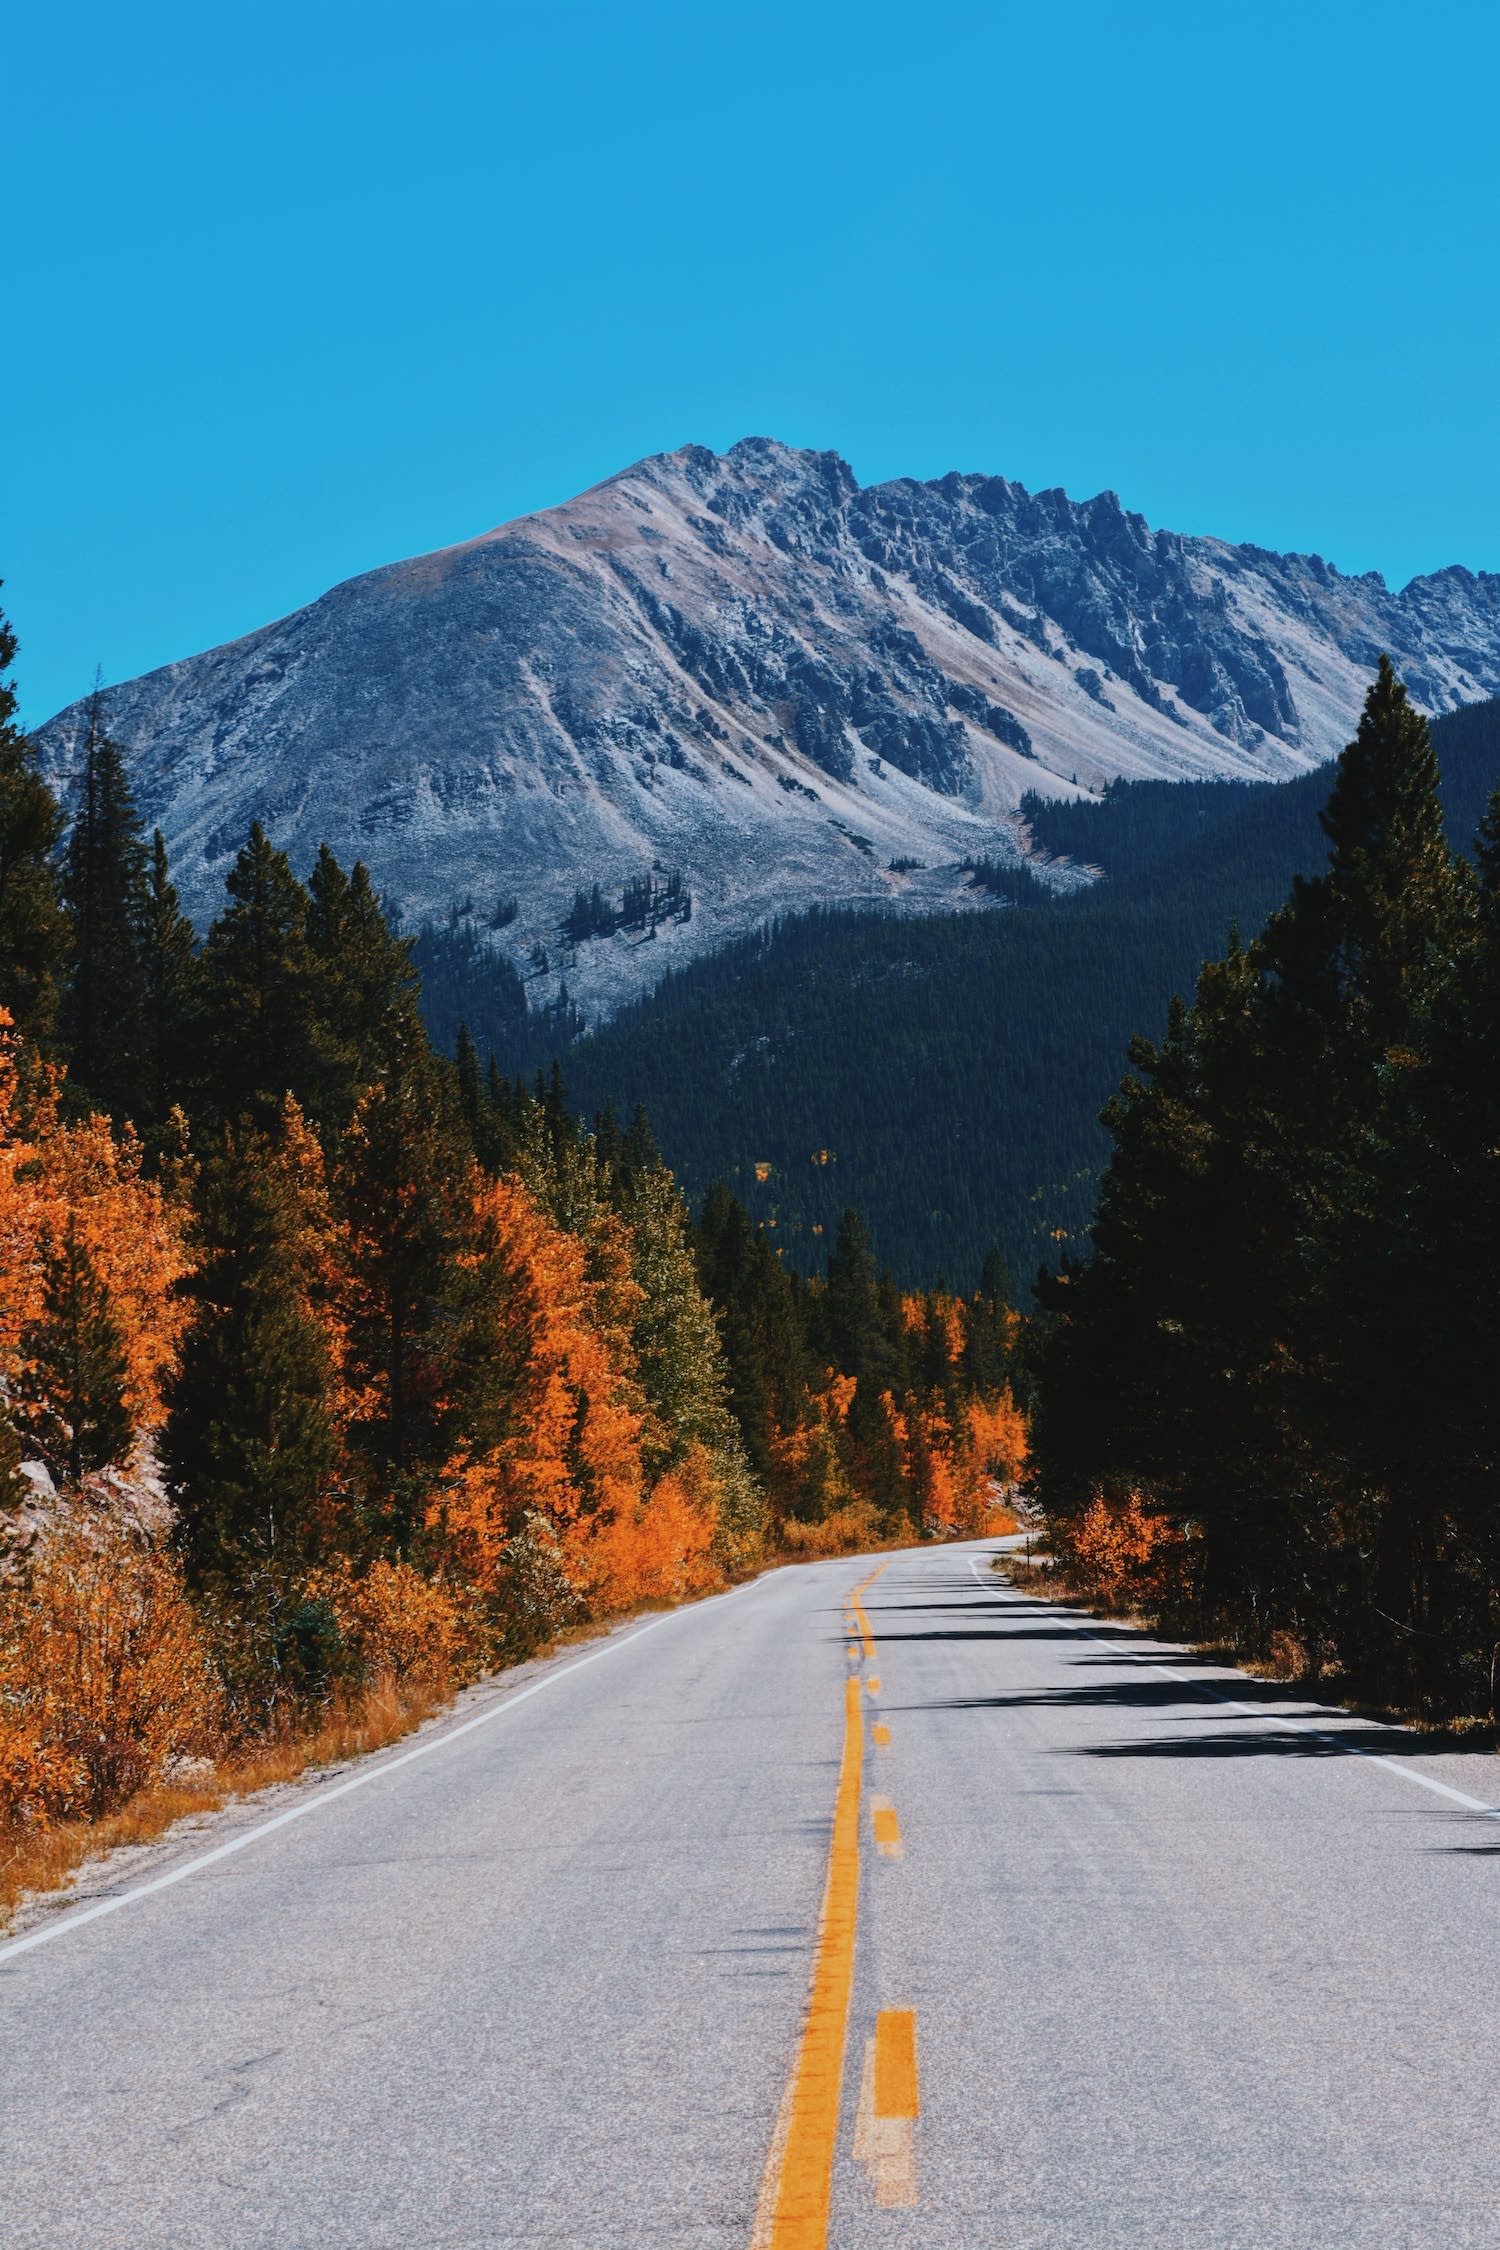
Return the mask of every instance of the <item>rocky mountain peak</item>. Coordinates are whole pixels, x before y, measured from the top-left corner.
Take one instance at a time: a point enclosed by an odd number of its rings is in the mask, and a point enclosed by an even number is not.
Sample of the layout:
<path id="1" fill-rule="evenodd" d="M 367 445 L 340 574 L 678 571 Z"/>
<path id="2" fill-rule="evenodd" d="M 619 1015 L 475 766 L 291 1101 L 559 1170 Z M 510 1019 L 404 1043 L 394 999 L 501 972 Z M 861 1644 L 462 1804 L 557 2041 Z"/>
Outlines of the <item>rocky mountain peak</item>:
<path id="1" fill-rule="evenodd" d="M 568 994 L 597 1016 L 690 952 L 799 906 L 844 901 L 913 912 L 978 903 L 963 862 L 1024 856 L 1021 794 L 1096 790 L 1116 776 L 1281 778 L 1328 758 L 1347 737 L 1380 650 L 1390 650 L 1419 700 L 1434 711 L 1500 691 L 1500 578 L 1451 567 L 1392 594 L 1375 573 L 1348 579 L 1321 560 L 1154 529 L 1109 491 L 1081 502 L 977 472 L 861 486 L 841 456 L 750 436 L 720 454 L 695 444 L 643 460 L 560 506 L 349 581 L 286 620 L 108 691 L 111 729 L 134 753 L 142 808 L 165 831 L 185 900 L 202 917 L 217 909 L 228 862 L 255 817 L 305 866 L 325 838 L 345 858 L 362 857 L 406 919 L 465 917 L 520 970 L 536 1003 Z M 72 768 L 77 706 L 42 729 L 42 749 L 60 775 Z M 611 925 L 610 901 L 669 891 L 672 913 Z M 605 906 L 582 936 L 573 897 L 598 885 Z"/>

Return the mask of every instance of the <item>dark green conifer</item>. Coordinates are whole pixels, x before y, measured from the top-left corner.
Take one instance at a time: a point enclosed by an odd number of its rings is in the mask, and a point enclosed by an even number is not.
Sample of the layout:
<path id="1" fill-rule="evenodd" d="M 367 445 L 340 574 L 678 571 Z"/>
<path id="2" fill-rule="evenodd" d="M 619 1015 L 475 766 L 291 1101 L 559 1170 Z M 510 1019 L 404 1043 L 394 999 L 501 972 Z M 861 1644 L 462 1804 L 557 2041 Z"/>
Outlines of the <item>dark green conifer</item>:
<path id="1" fill-rule="evenodd" d="M 273 1126 L 289 1090 L 303 1103 L 328 1083 L 329 1067 L 319 1007 L 319 984 L 307 933 L 309 899 L 284 854 L 272 846 L 258 820 L 226 879 L 229 904 L 211 928 L 201 957 L 201 990 L 199 1107 L 210 1117 L 228 1121 L 245 1115 L 267 1130 Z"/>
<path id="2" fill-rule="evenodd" d="M 31 1441 L 53 1470 L 76 1484 L 87 1473 L 126 1458 L 133 1435 L 126 1403 L 126 1366 L 122 1333 L 108 1292 L 70 1217 L 61 1241 L 46 1246 L 44 1314 L 25 1341 L 26 1372 L 22 1384 Z"/>
<path id="3" fill-rule="evenodd" d="M 433 1056 L 418 1022 L 396 1017 L 386 1073 L 363 1096 L 338 1151 L 334 1193 L 350 1239 L 348 1307 L 349 1371 L 355 1390 L 367 1402 L 349 1430 L 349 1444 L 362 1463 L 371 1535 L 401 1550 L 415 1531 L 425 1474 L 440 1464 L 463 1408 L 469 1341 L 462 1309 L 467 1293 L 458 1259 L 472 1235 L 472 1160 L 448 1069 Z"/>
<path id="4" fill-rule="evenodd" d="M 49 1042 L 56 1029 L 58 990 L 69 947 L 68 923 L 57 892 L 53 858 L 63 825 L 60 809 L 40 773 L 32 744 L 16 723 L 18 700 L 9 674 L 18 646 L 15 634 L 0 611 L 0 1002 L 23 1034 L 36 1041 Z"/>
<path id="5" fill-rule="evenodd" d="M 311 1006 L 317 1022 L 311 1038 L 321 1062 L 321 1081 L 304 1095 L 329 1144 L 348 1121 L 362 1092 L 381 1075 L 397 1019 L 414 1018 L 419 983 L 409 943 L 392 932 L 363 862 L 356 861 L 347 876 L 325 843 L 309 879 L 306 935 L 312 982 Z"/>
<path id="6" fill-rule="evenodd" d="M 795 1430 L 808 1414 L 807 1392 L 814 1370 L 807 1344 L 796 1283 L 752 1225 L 742 1205 L 722 1182 L 709 1189 L 695 1234 L 697 1262 L 705 1293 L 716 1309 L 729 1380 L 728 1399 L 756 1474 L 774 1487 L 777 1469 L 776 1434 Z"/>
<path id="7" fill-rule="evenodd" d="M 142 1127 L 158 1135 L 191 1079 L 191 1044 L 197 984 L 197 944 L 192 924 L 180 909 L 178 894 L 170 879 L 167 851 L 159 828 L 153 835 L 146 876 L 140 938 L 144 993 L 143 1084 Z"/>
<path id="8" fill-rule="evenodd" d="M 62 1013 L 73 1081 L 118 1119 L 138 1116 L 148 1093 L 146 1057 L 146 980 L 142 944 L 147 902 L 146 852 L 121 749 L 108 732 L 103 694 L 97 688 L 89 703 L 63 868 L 62 894 L 72 919 L 73 955 Z"/>
<path id="9" fill-rule="evenodd" d="M 327 1484 L 337 1456 L 331 1396 L 336 1375 L 319 1298 L 326 1217 L 315 1150 L 293 1106 L 273 1131 L 227 1127 L 201 1170 L 194 1218 L 200 1257 L 188 1288 L 193 1312 L 170 1393 L 162 1456 L 178 1502 L 182 1547 L 191 1581 L 242 1627 L 260 1663 L 277 1668 L 277 1636 L 297 1606 L 307 1571 L 324 1547 Z"/>

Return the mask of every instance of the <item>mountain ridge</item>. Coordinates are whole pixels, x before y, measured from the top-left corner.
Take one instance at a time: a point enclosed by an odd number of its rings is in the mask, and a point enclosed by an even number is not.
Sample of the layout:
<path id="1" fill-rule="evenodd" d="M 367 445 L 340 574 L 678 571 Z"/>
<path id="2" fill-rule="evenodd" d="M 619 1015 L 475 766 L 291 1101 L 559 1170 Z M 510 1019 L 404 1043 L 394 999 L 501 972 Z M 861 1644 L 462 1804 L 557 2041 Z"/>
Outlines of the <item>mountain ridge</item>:
<path id="1" fill-rule="evenodd" d="M 215 909 L 229 860 L 256 817 L 301 865 L 325 838 L 343 858 L 362 857 L 406 922 L 465 920 L 524 981 L 533 1008 L 568 995 L 599 1021 L 667 969 L 790 910 L 840 902 L 922 912 L 984 907 L 963 862 L 1026 857 L 1021 794 L 1081 796 L 1116 778 L 1287 779 L 1325 761 L 1347 738 L 1377 654 L 1389 647 L 1419 702 L 1436 711 L 1500 692 L 1500 577 L 1451 565 L 1392 594 L 1376 572 L 1348 579 L 1321 560 L 1151 528 L 1109 492 L 1081 502 L 976 473 L 860 486 L 840 456 L 757 439 L 648 457 L 556 507 L 348 580 L 283 620 L 105 691 L 106 723 L 132 752 L 142 811 L 164 830 L 185 904 L 201 921 Z M 575 890 L 600 884 L 608 924 L 628 882 L 676 873 L 687 910 L 582 935 L 564 930 Z M 85 706 L 73 705 L 37 731 L 45 763 L 58 780 L 71 770 Z M 1083 878 L 1055 865 L 1045 878 L 1065 888 Z"/>

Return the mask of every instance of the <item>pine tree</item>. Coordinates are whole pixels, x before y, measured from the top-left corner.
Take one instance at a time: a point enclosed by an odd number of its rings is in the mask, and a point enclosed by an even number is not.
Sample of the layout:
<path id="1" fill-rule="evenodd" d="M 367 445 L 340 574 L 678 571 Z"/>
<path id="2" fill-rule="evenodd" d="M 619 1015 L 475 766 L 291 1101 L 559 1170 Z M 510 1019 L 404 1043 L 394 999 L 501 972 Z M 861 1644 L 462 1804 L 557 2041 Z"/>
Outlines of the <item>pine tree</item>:
<path id="1" fill-rule="evenodd" d="M 834 1366 L 859 1378 L 869 1368 L 889 1380 L 894 1374 L 885 1349 L 879 1292 L 879 1275 L 867 1226 L 858 1213 L 848 1208 L 842 1214 L 835 1246 L 828 1259 L 824 1312 L 827 1347 Z"/>
<path id="2" fill-rule="evenodd" d="M 656 1444 L 648 1449 L 648 1466 L 654 1471 L 679 1464 L 693 1446 L 702 1447 L 712 1465 L 722 1543 L 731 1557 L 759 1539 L 762 1513 L 737 1424 L 727 1402 L 728 1372 L 714 1311 L 702 1291 L 693 1257 L 687 1213 L 672 1175 L 659 1162 L 633 1172 L 621 1204 L 630 1231 L 632 1276 L 642 1294 L 633 1334 L 637 1371 L 656 1423 Z"/>
<path id="3" fill-rule="evenodd" d="M 62 895 L 72 917 L 73 956 L 62 1017 L 73 1079 L 117 1119 L 137 1116 L 148 1093 L 146 1055 L 146 976 L 141 945 L 147 900 L 145 848 L 120 746 L 108 735 L 103 694 L 96 688 L 89 704 L 63 869 Z"/>
<path id="4" fill-rule="evenodd" d="M 409 944 L 392 933 L 363 862 L 356 862 L 347 876 L 325 843 L 308 882 L 306 933 L 311 983 L 311 1006 L 318 1022 L 313 1041 L 321 1061 L 321 1081 L 306 1096 L 330 1144 L 351 1118 L 362 1091 L 381 1075 L 393 1036 L 406 1038 L 416 1015 L 418 979 Z"/>
<path id="5" fill-rule="evenodd" d="M 53 862 L 63 823 L 60 809 L 40 773 L 33 747 L 16 723 L 18 700 L 9 673 L 17 652 L 18 640 L 0 611 L 0 1003 L 24 1035 L 35 1042 L 49 1042 L 55 1032 L 59 984 L 70 944 L 67 920 L 59 900 Z"/>
<path id="6" fill-rule="evenodd" d="M 1388 1297 L 1408 1080 L 1420 1075 L 1429 1022 L 1464 927 L 1466 888 L 1445 845 L 1430 736 L 1384 661 L 1323 817 L 1331 849 L 1327 874 L 1301 882 L 1252 947 L 1205 967 L 1192 1010 L 1176 1005 L 1163 1047 L 1135 1043 L 1135 1072 L 1105 1116 L 1116 1140 L 1093 1231 L 1093 1260 L 1043 1291 L 1055 1327 L 1044 1356 L 1037 1442 L 1049 1511 L 1084 1507 L 1093 1490 L 1142 1485 L 1156 1504 L 1196 1527 L 1201 1596 L 1268 1633 L 1279 1623 L 1374 1662 L 1382 1638 L 1414 1630 L 1433 1527 L 1412 1455 L 1401 1324 Z"/>
<path id="7" fill-rule="evenodd" d="M 319 1004 L 319 982 L 307 934 L 309 898 L 287 861 L 257 821 L 227 878 L 228 906 L 211 927 L 201 958 L 201 1003 L 198 1106 L 211 1117 L 228 1122 L 245 1115 L 265 1129 L 273 1127 L 288 1091 L 303 1103 L 327 1087 L 330 1067 Z"/>
<path id="8" fill-rule="evenodd" d="M 178 1501 L 181 1544 L 192 1583 L 212 1596 L 222 1615 L 240 1622 L 256 1661 L 274 1672 L 281 1663 L 280 1641 L 300 1601 L 306 1574 L 327 1543 L 327 1486 L 338 1455 L 334 1411 L 336 1381 L 327 1297 L 331 1231 L 318 1148 L 294 1103 L 287 1103 L 274 1131 L 228 1127 L 202 1169 L 195 1203 L 199 1261 L 190 1286 L 193 1313 L 170 1394 L 163 1457 Z"/>
<path id="9" fill-rule="evenodd" d="M 62 1239 L 46 1249 L 44 1315 L 28 1336 L 22 1396 L 33 1440 L 49 1465 L 76 1484 L 87 1473 L 125 1458 L 133 1436 L 125 1402 L 127 1370 L 122 1333 L 109 1296 L 70 1215 Z"/>
<path id="10" fill-rule="evenodd" d="M 191 1038 L 197 986 L 197 946 L 192 924 L 181 912 L 177 892 L 170 879 L 167 854 L 161 830 L 154 830 L 141 913 L 140 948 L 144 990 L 142 1127 L 159 1136 L 191 1076 Z"/>
<path id="11" fill-rule="evenodd" d="M 738 1423 L 753 1470 L 771 1489 L 779 1491 L 777 1438 L 804 1425 L 810 1416 L 809 1385 L 817 1372 L 808 1345 L 796 1283 L 762 1237 L 757 1236 L 742 1205 L 721 1182 L 707 1195 L 695 1234 L 696 1258 L 705 1295 L 716 1309 L 728 1375 L 728 1403 Z"/>
<path id="12" fill-rule="evenodd" d="M 418 1522 L 426 1477 L 442 1462 L 460 1412 L 467 1369 L 464 1256 L 472 1248 L 474 1167 L 446 1068 L 432 1055 L 418 1023 L 400 1024 L 384 1077 L 366 1091 L 337 1150 L 335 1206 L 347 1231 L 348 1380 L 361 1403 L 349 1430 L 349 1445 L 361 1462 L 372 1536 L 404 1550 Z"/>
<path id="13" fill-rule="evenodd" d="M 1267 967 L 1266 1044 L 1277 1070 L 1284 1171 L 1295 1207 L 1301 1259 L 1283 1322 L 1301 1378 L 1290 1412 L 1312 1471 L 1303 1481 L 1316 1510 L 1345 1527 L 1342 1542 L 1316 1541 L 1326 1555 L 1327 1604 L 1355 1661 L 1389 1669 L 1420 1624 L 1433 1548 L 1433 1495 L 1410 1445 L 1411 1418 L 1400 1409 L 1408 1357 L 1400 1321 L 1385 1297 L 1391 1276 L 1389 1187 L 1398 1174 L 1407 1078 L 1421 1067 L 1429 1016 L 1465 927 L 1467 885 L 1447 845 L 1431 734 L 1384 658 L 1355 736 L 1341 758 L 1322 824 L 1331 846 L 1327 875 L 1297 886 L 1289 905 L 1271 920 L 1257 951 Z"/>

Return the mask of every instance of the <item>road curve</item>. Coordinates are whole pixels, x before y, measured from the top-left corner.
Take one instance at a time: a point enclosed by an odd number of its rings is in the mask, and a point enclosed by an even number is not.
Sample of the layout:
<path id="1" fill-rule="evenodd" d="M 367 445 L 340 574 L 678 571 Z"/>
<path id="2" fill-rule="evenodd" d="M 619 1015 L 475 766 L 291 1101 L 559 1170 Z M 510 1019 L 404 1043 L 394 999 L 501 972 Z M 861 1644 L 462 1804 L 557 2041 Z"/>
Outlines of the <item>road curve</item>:
<path id="1" fill-rule="evenodd" d="M 0 2242 L 9 2250 L 646 2250 L 1080 2250 L 1455 2250 L 1500 2244 L 1500 2156 L 1493 2119 L 1500 2009 L 1500 1762 L 1445 1754 L 997 1584 L 983 1549 L 946 1547 L 787 1569 L 481 1692 L 409 1746 L 199 1826 L 0 1947 Z"/>

